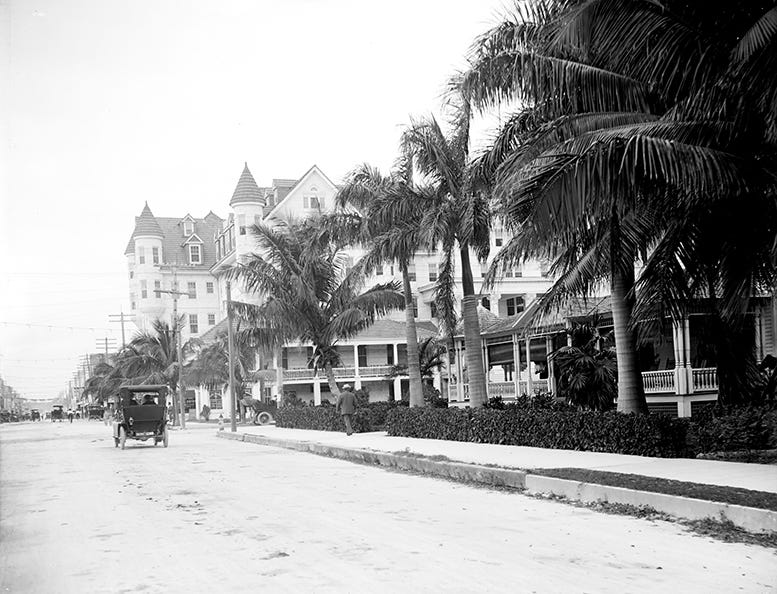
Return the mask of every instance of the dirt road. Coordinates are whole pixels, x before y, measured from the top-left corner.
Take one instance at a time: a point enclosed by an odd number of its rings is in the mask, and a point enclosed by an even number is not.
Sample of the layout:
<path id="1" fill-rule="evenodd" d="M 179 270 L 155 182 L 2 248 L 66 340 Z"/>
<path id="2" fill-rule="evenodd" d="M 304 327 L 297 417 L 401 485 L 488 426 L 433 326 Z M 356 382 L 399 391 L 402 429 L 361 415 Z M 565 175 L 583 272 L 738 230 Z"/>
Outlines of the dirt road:
<path id="1" fill-rule="evenodd" d="M 599 592 L 764 592 L 777 590 L 777 557 L 773 550 L 750 545 L 728 544 L 692 535 L 669 523 L 607 515 L 554 502 L 378 469 L 296 452 L 215 439 L 215 427 L 193 424 L 184 432 L 172 431 L 169 449 L 130 441 L 125 452 L 114 448 L 109 429 L 97 421 L 68 424 L 34 423 L 0 426 L 0 591 L 32 593 L 165 592 Z"/>

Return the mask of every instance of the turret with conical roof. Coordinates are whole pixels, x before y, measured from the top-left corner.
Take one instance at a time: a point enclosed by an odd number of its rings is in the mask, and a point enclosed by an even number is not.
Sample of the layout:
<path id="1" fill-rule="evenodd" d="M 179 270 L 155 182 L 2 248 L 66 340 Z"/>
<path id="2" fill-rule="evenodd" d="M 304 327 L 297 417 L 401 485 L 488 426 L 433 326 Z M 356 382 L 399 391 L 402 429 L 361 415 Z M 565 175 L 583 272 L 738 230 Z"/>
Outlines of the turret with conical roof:
<path id="1" fill-rule="evenodd" d="M 147 202 L 146 203 L 139 217 L 136 218 L 136 224 L 132 236 L 135 237 L 141 236 L 150 237 L 165 237 L 159 224 L 150 209 Z"/>
<path id="2" fill-rule="evenodd" d="M 242 204 L 251 203 L 264 205 L 264 197 L 249 169 L 246 162 L 242 173 L 240 177 L 229 204 L 233 207 L 237 204 Z"/>

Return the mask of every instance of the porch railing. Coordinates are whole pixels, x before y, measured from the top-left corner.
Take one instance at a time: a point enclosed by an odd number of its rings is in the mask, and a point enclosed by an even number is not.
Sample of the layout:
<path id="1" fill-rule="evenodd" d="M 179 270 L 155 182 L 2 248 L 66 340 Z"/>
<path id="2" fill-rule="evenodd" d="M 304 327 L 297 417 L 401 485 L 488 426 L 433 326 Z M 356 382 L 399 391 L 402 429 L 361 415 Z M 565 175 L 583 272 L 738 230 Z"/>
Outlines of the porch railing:
<path id="1" fill-rule="evenodd" d="M 382 365 L 378 366 L 368 366 L 359 368 L 359 377 L 366 378 L 379 378 L 387 377 L 391 371 L 392 366 L 388 365 Z M 283 369 L 283 376 L 284 380 L 303 380 L 310 381 L 314 380 L 314 370 L 306 368 Z M 336 378 L 355 378 L 356 367 L 338 367 L 333 370 Z M 323 372 L 319 372 L 319 379 L 325 380 L 325 376 Z"/>
<path id="2" fill-rule="evenodd" d="M 292 369 L 283 369 L 283 380 L 313 380 L 314 376 L 314 372 L 312 369 L 302 368 L 296 368 Z"/>
<path id="3" fill-rule="evenodd" d="M 387 377 L 391 371 L 393 366 L 387 365 L 381 365 L 379 366 L 373 366 L 359 367 L 359 373 L 360 377 Z"/>
<path id="4" fill-rule="evenodd" d="M 490 382 L 488 385 L 488 397 L 494 397 L 498 396 L 504 399 L 515 398 L 515 386 L 514 382 Z"/>
<path id="5" fill-rule="evenodd" d="M 718 387 L 717 368 L 693 368 L 692 373 L 694 392 L 705 391 L 717 391 Z"/>
<path id="6" fill-rule="evenodd" d="M 643 385 L 645 393 L 675 393 L 675 379 L 674 370 L 663 370 L 661 371 L 642 372 Z"/>

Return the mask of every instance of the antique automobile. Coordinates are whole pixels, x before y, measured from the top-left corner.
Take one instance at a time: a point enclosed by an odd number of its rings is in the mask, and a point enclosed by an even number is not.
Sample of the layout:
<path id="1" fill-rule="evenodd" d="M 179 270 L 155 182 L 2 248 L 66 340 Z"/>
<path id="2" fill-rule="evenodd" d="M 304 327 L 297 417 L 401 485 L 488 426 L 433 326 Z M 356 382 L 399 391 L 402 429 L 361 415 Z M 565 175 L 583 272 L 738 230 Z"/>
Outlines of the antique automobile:
<path id="1" fill-rule="evenodd" d="M 50 417 L 52 422 L 58 421 L 63 422 L 64 418 L 64 409 L 63 405 L 53 405 Z"/>
<path id="2" fill-rule="evenodd" d="M 104 407 L 99 405 L 89 405 L 86 410 L 86 415 L 88 420 L 94 419 L 101 420 L 103 419 L 104 411 Z"/>
<path id="3" fill-rule="evenodd" d="M 31 409 L 30 413 L 30 417 L 31 421 L 40 421 L 41 419 L 41 415 L 39 410 L 37 409 Z"/>
<path id="4" fill-rule="evenodd" d="M 239 401 L 245 406 L 247 411 L 250 411 L 252 418 L 253 425 L 266 425 L 273 422 L 273 413 L 277 413 L 277 404 L 273 401 L 264 401 L 252 398 L 251 396 L 246 396 Z"/>
<path id="5" fill-rule="evenodd" d="M 161 441 L 164 447 L 168 447 L 167 411 L 166 402 L 168 388 L 163 385 L 137 385 L 133 386 L 124 386 L 119 389 L 117 400 L 117 409 L 113 424 L 113 434 L 115 445 L 123 450 L 127 439 L 144 441 L 152 439 L 155 446 Z"/>

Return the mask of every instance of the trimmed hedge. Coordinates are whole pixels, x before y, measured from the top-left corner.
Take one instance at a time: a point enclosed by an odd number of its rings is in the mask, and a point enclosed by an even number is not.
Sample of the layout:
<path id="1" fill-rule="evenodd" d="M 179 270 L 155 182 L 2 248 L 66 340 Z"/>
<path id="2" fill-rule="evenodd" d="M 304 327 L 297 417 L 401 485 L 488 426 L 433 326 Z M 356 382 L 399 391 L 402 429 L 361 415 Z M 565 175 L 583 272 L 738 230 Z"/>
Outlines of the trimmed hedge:
<path id="1" fill-rule="evenodd" d="M 397 409 L 389 413 L 387 427 L 388 435 L 548 448 L 580 450 L 649 456 L 676 457 L 686 455 L 686 424 L 665 416 L 641 415 L 625 415 L 614 412 L 574 412 L 514 407 L 506 410 L 484 409 L 431 409 L 427 408 Z"/>
<path id="2" fill-rule="evenodd" d="M 345 431 L 345 427 L 340 414 L 336 410 L 334 406 L 327 405 L 323 406 L 285 406 L 280 408 L 275 415 L 276 426 L 280 427 L 332 431 Z M 389 411 L 396 408 L 406 406 L 401 402 L 374 402 L 362 407 L 358 408 L 352 418 L 352 424 L 355 432 L 366 432 L 383 430 Z"/>
<path id="3" fill-rule="evenodd" d="M 388 435 L 411 437 L 589 451 L 660 457 L 693 457 L 700 453 L 777 448 L 777 409 L 767 407 L 713 410 L 693 418 L 673 419 L 664 415 L 626 415 L 613 411 L 601 412 L 509 405 L 502 409 L 438 409 L 420 408 L 391 411 L 387 421 Z"/>

